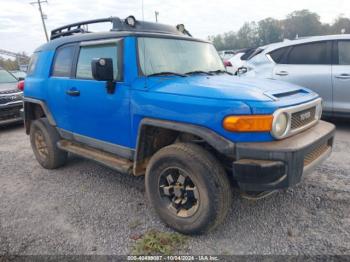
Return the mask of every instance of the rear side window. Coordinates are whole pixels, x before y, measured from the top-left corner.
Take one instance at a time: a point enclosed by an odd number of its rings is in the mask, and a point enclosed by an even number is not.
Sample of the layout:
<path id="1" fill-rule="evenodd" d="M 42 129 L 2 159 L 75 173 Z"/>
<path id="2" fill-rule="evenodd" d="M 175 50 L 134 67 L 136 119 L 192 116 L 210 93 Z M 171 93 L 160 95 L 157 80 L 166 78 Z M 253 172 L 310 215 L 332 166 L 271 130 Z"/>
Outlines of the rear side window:
<path id="1" fill-rule="evenodd" d="M 119 80 L 118 73 L 118 65 L 117 60 L 118 62 L 117 44 L 115 43 L 113 44 L 104 45 L 86 46 L 82 46 L 80 50 L 77 67 L 76 76 L 77 78 L 88 79 L 93 79 L 92 72 L 91 63 L 93 59 L 100 58 L 111 58 L 113 61 L 114 79 Z"/>
<path id="2" fill-rule="evenodd" d="M 253 58 L 258 55 L 264 51 L 264 49 L 260 48 L 258 48 L 252 52 L 248 52 L 244 55 L 242 60 L 249 60 Z"/>
<path id="3" fill-rule="evenodd" d="M 288 56 L 287 64 L 292 64 L 316 65 L 330 64 L 328 57 L 327 50 L 327 42 L 319 42 L 315 43 L 311 43 L 299 45 L 294 46 L 290 52 Z"/>
<path id="4" fill-rule="evenodd" d="M 56 53 L 53 67 L 52 76 L 65 77 L 69 77 L 71 74 L 72 66 L 74 51 L 74 46 L 70 45 L 72 46 L 65 46 L 58 49 L 57 49 Z"/>
<path id="5" fill-rule="evenodd" d="M 244 61 L 248 60 L 253 53 L 254 53 L 255 49 L 251 49 L 247 51 L 241 56 L 241 60 L 245 60 Z"/>
<path id="6" fill-rule="evenodd" d="M 37 53 L 35 53 L 31 56 L 30 61 L 28 66 L 27 75 L 32 75 L 34 73 L 37 63 L 38 59 L 38 55 L 40 54 Z"/>
<path id="7" fill-rule="evenodd" d="M 350 41 L 339 41 L 338 44 L 338 51 L 339 61 L 339 65 L 350 65 Z"/>
<path id="8" fill-rule="evenodd" d="M 283 47 L 285 48 L 280 48 L 269 53 L 270 56 L 274 62 L 278 64 L 283 63 L 283 60 L 284 56 L 288 50 L 290 48 L 288 47 Z"/>

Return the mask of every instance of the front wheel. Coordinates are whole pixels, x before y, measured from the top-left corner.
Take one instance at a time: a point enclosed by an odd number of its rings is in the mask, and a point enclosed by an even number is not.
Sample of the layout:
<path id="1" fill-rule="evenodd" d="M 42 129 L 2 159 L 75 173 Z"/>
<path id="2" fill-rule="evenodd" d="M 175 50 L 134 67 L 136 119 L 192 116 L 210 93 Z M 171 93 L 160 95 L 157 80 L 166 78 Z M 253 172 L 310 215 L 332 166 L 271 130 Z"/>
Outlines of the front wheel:
<path id="1" fill-rule="evenodd" d="M 215 157 L 198 145 L 192 144 L 179 143 L 165 147 L 158 151 L 151 159 L 146 171 L 146 193 L 152 205 L 162 220 L 171 227 L 182 233 L 189 234 L 198 234 L 206 232 L 214 228 L 221 223 L 222 223 L 230 208 L 232 200 L 232 193 L 229 181 L 224 169 Z"/>

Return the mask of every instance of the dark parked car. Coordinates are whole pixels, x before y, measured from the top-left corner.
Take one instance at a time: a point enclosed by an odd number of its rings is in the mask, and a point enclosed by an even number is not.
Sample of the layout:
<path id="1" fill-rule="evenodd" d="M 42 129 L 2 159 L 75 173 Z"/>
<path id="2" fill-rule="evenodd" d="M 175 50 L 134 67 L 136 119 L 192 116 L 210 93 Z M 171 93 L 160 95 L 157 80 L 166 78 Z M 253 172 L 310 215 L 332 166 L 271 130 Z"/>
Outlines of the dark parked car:
<path id="1" fill-rule="evenodd" d="M 23 92 L 18 88 L 22 88 L 23 82 L 22 81 L 18 82 L 18 79 L 12 74 L 4 69 L 0 68 L 0 126 L 8 124 L 23 121 L 20 115 L 20 111 L 23 106 Z"/>

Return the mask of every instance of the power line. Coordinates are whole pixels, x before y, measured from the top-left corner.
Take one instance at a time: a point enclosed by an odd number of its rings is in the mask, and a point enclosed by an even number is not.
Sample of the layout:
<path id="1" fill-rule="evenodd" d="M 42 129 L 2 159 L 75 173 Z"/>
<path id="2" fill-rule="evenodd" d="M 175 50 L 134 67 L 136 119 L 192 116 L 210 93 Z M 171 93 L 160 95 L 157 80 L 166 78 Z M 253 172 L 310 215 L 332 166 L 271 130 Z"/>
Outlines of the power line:
<path id="1" fill-rule="evenodd" d="M 36 5 L 37 3 L 41 17 L 43 27 L 45 35 L 47 42 L 49 41 L 48 35 L 45 22 L 45 19 L 47 19 L 47 16 L 44 14 L 43 13 L 41 4 L 44 3 L 48 3 L 47 0 L 41 1 L 43 0 L 37 0 L 36 2 L 32 2 L 29 4 L 34 5 Z"/>
<path id="2" fill-rule="evenodd" d="M 2 49 L 0 49 L 0 55 L 3 55 L 12 57 L 16 58 L 18 66 L 20 69 L 23 65 L 24 66 L 28 65 L 29 59 L 29 57 L 23 54 L 17 53 L 10 51 Z"/>
<path id="3" fill-rule="evenodd" d="M 13 57 L 20 58 L 28 59 L 29 57 L 23 54 L 17 53 L 10 51 L 2 49 L 0 49 L 0 55 L 4 55 Z"/>

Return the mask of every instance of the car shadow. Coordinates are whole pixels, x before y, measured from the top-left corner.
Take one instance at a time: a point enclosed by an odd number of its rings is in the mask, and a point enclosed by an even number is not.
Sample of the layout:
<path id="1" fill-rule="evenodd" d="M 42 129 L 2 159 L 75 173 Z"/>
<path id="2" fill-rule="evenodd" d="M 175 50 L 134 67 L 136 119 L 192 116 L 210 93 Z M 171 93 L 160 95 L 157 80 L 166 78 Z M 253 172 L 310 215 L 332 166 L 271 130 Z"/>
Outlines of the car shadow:
<path id="1" fill-rule="evenodd" d="M 18 130 L 24 128 L 24 124 L 21 122 L 17 123 L 13 123 L 2 126 L 0 126 L 0 132 L 4 132 L 9 131 Z"/>

